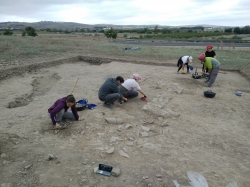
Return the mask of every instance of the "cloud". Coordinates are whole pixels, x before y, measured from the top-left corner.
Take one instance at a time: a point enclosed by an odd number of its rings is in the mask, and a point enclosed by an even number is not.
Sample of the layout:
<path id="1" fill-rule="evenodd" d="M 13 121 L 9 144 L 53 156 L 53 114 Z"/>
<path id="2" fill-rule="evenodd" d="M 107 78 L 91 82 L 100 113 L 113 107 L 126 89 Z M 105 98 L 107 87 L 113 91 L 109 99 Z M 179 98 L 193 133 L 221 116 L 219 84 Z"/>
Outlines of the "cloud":
<path id="1" fill-rule="evenodd" d="M 56 0 L 26 0 L 24 1 L 16 0 L 10 1 L 0 1 L 0 22 L 9 21 L 22 21 L 26 22 L 47 21 L 66 21 L 90 24 L 98 24 L 102 23 L 109 24 L 126 25 L 139 24 L 150 24 L 171 25 L 175 26 L 180 25 L 211 24 L 214 25 L 243 26 L 247 25 L 250 17 L 250 2 L 247 0 L 230 1 L 226 0 L 212 0 L 208 1 L 200 0 L 176 0 L 172 1 L 158 0 L 151 1 L 139 0 L 126 0 L 128 1 L 118 0 L 114 1 L 108 0 Z"/>

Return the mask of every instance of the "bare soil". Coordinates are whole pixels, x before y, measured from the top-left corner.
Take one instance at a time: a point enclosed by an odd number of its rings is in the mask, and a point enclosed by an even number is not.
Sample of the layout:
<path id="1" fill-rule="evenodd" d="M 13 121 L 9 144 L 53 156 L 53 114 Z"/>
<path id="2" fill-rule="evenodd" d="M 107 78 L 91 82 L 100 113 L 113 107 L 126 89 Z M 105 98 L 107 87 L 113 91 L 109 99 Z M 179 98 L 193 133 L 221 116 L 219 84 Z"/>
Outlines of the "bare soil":
<path id="1" fill-rule="evenodd" d="M 245 187 L 250 186 L 250 82 L 237 72 L 219 73 L 216 81 L 211 90 L 217 93 L 213 99 L 204 97 L 203 92 L 208 89 L 202 86 L 204 79 L 193 79 L 190 74 L 177 74 L 175 67 L 168 66 L 161 64 L 150 64 L 144 65 L 134 61 L 101 59 L 92 61 L 77 58 L 59 61 L 49 64 L 37 64 L 0 72 L 6 72 L 0 81 L 0 107 L 1 111 L 0 118 L 0 186 L 61 187 L 96 186 L 100 187 L 123 186 L 161 186 L 174 187 L 173 179 L 182 184 L 188 184 L 187 171 L 195 171 L 201 173 L 207 180 L 210 187 L 226 186 L 230 182 L 236 181 L 239 187 Z M 107 78 L 120 75 L 127 79 L 134 73 L 139 73 L 142 78 L 140 85 L 142 89 L 148 96 L 148 102 L 141 101 L 140 97 L 132 99 L 123 104 L 115 103 L 113 110 L 105 108 L 97 96 L 98 89 Z M 52 125 L 46 110 L 58 99 L 69 94 L 73 87 L 77 78 L 80 78 L 73 93 L 78 100 L 84 98 L 98 106 L 93 110 L 86 109 L 78 113 L 86 119 L 77 122 L 65 121 L 67 128 L 59 131 L 52 130 Z M 109 177 L 94 173 L 94 169 L 101 163 L 111 165 L 117 170 Z M 118 124 L 110 124 L 105 119 L 110 117 L 121 118 L 124 123 Z M 235 90 L 243 93 L 241 97 L 234 95 Z M 113 153 L 107 153 L 113 149 Z"/>

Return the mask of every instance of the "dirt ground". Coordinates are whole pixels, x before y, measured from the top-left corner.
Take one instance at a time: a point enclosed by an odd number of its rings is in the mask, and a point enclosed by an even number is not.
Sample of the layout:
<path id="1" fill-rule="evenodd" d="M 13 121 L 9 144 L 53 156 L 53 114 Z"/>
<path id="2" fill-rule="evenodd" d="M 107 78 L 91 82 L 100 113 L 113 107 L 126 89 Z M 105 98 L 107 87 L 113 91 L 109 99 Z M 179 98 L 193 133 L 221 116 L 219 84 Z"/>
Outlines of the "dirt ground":
<path id="1" fill-rule="evenodd" d="M 250 82 L 238 73 L 230 72 L 226 74 L 220 72 L 211 90 L 217 93 L 213 99 L 205 98 L 202 91 L 209 90 L 203 86 L 204 79 L 192 79 L 190 74 L 177 74 L 175 67 L 146 65 L 114 61 L 110 63 L 92 65 L 80 61 L 74 64 L 69 63 L 41 69 L 0 81 L 0 111 L 0 187 L 28 186 L 33 187 L 76 187 L 80 186 L 89 187 L 161 186 L 174 187 L 173 179 L 184 185 L 188 185 L 187 171 L 195 171 L 201 173 L 206 179 L 210 187 L 225 187 L 228 183 L 236 181 L 239 187 L 246 187 L 250 185 Z M 140 87 L 147 94 L 149 102 L 145 102 L 136 97 L 123 104 L 115 103 L 113 110 L 105 108 L 97 96 L 98 89 L 107 78 L 120 75 L 127 79 L 135 72 L 141 75 Z M 76 122 L 66 121 L 67 128 L 59 131 L 52 130 L 52 125 L 46 110 L 58 99 L 70 93 L 78 77 L 79 80 L 73 93 L 77 99 L 87 98 L 90 103 L 98 104 L 96 108 L 92 110 L 86 109 L 78 113 L 85 120 Z M 94 173 L 94 169 L 101 163 L 110 165 L 114 167 L 114 174 L 109 177 Z M 105 119 L 110 117 L 121 118 L 124 123 L 118 124 L 110 124 Z M 235 90 L 243 93 L 241 97 L 234 95 Z"/>

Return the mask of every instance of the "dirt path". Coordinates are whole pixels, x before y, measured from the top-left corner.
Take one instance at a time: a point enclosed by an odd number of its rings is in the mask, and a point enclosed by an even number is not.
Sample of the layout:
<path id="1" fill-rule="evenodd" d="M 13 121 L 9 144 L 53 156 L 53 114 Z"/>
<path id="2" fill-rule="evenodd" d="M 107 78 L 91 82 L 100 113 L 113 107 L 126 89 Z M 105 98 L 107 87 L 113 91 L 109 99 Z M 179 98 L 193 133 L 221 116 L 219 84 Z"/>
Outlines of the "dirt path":
<path id="1" fill-rule="evenodd" d="M 76 62 L 72 64 L 63 64 L 4 80 L 0 81 L 0 107 L 1 111 L 0 118 L 0 156 L 0 186 L 37 186 L 41 187 L 54 186 L 103 186 L 163 186 L 174 187 L 173 180 L 177 179 L 181 184 L 187 184 L 187 171 L 196 171 L 204 175 L 210 187 L 225 186 L 230 182 L 237 181 L 239 187 L 249 186 L 250 182 L 250 127 L 250 118 L 249 114 L 250 102 L 250 83 L 238 73 L 219 74 L 212 90 L 217 93 L 214 99 L 208 99 L 203 96 L 203 91 L 208 90 L 203 86 L 203 79 L 197 80 L 192 79 L 190 74 L 176 74 L 176 68 L 170 67 L 115 62 L 93 65 L 83 62 Z M 120 75 L 127 79 L 135 72 L 140 74 L 142 78 L 140 85 L 150 99 L 148 103 L 141 101 L 138 97 L 123 104 L 116 103 L 112 111 L 103 107 L 97 96 L 98 89 L 107 78 Z M 47 110 L 55 100 L 68 94 L 79 76 L 79 80 L 74 93 L 77 99 L 87 98 L 90 103 L 97 104 L 97 108 L 93 110 L 86 109 L 79 114 L 85 118 L 85 121 L 73 122 L 66 121 L 68 128 L 57 132 L 51 130 L 51 122 L 47 114 Z M 108 164 L 121 170 L 117 173 L 118 177 L 107 177 L 96 174 L 92 171 L 100 163 Z M 108 124 L 105 117 L 120 117 L 124 122 L 118 125 Z M 233 93 L 240 90 L 243 94 L 240 98 Z M 110 154 L 106 151 L 114 149 L 113 153 Z M 120 155 L 121 151 L 127 155 Z"/>

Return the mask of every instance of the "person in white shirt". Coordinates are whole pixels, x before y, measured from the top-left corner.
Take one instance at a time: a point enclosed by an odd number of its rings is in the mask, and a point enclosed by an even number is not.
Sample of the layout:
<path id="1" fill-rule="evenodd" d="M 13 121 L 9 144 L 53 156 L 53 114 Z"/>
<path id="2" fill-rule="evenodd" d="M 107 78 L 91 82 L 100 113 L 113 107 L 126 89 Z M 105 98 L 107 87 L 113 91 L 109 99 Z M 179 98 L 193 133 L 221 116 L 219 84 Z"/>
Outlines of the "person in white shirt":
<path id="1" fill-rule="evenodd" d="M 179 73 L 180 69 L 182 69 L 182 73 L 185 73 L 184 68 L 185 65 L 187 65 L 187 73 L 189 73 L 189 63 L 191 63 L 193 58 L 191 57 L 193 56 L 183 56 L 181 57 L 180 57 L 177 63 L 177 67 L 178 67 L 177 73 Z"/>
<path id="2" fill-rule="evenodd" d="M 138 83 L 139 79 L 140 81 L 141 79 L 140 75 L 136 74 L 133 74 L 133 78 L 132 79 L 128 79 L 123 82 L 125 83 L 122 83 L 119 87 L 120 93 L 126 98 L 133 98 L 138 96 L 138 92 L 140 92 L 146 99 L 147 97 L 143 91 L 142 90 Z"/>

